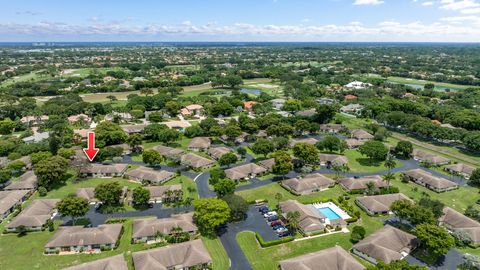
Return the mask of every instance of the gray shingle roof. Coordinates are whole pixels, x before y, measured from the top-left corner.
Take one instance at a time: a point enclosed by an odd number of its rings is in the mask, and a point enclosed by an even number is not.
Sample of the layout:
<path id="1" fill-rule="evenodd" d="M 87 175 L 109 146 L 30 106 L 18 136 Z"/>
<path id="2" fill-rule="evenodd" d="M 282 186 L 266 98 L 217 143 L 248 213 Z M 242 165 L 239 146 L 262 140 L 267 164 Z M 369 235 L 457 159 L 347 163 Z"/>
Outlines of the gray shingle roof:
<path id="1" fill-rule="evenodd" d="M 312 253 L 307 254 L 286 260 L 280 261 L 280 266 L 282 270 L 315 270 L 319 269 L 324 270 L 362 270 L 366 268 L 361 264 L 347 252 L 339 246 L 336 246 L 331 248 Z"/>

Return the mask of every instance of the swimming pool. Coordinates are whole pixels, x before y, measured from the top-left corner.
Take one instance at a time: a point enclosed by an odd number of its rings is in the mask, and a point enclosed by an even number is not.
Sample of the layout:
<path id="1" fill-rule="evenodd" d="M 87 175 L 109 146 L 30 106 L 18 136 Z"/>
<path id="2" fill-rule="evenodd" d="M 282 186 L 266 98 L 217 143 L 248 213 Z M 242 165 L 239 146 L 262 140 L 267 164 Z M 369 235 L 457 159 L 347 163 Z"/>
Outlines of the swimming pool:
<path id="1" fill-rule="evenodd" d="M 340 215 L 339 215 L 329 207 L 324 207 L 322 208 L 318 208 L 318 212 L 319 211 L 329 219 L 332 220 L 340 219 L 341 218 Z"/>

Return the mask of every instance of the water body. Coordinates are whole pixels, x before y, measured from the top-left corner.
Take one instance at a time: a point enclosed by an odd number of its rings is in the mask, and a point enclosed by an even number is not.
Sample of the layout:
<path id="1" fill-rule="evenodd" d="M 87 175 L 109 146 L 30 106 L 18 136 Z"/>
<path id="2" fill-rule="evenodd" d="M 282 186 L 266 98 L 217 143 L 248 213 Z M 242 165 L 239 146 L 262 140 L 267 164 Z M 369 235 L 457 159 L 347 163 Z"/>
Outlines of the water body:
<path id="1" fill-rule="evenodd" d="M 451 92 L 456 92 L 459 90 L 457 89 L 456 89 L 445 87 L 435 85 L 434 89 L 438 91 L 447 91 L 447 89 Z M 425 85 L 417 84 L 408 83 L 403 85 L 408 86 L 417 89 L 423 89 Z M 392 81 L 388 81 L 389 83 L 396 84 L 402 84 L 400 83 L 394 82 Z"/>
<path id="2" fill-rule="evenodd" d="M 245 93 L 250 94 L 259 95 L 261 94 L 261 90 L 257 89 L 251 89 L 243 88 L 240 91 L 241 93 Z"/>

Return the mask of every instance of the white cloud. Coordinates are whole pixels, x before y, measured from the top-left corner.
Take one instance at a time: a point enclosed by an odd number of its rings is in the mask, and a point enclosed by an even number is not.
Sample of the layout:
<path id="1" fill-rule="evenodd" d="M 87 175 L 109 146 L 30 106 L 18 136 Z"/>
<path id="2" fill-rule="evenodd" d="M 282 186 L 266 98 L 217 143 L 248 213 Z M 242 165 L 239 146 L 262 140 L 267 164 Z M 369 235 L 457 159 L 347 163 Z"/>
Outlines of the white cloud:
<path id="1" fill-rule="evenodd" d="M 425 6 L 432 6 L 434 3 L 431 1 L 426 1 L 428 2 L 424 2 L 420 5 Z"/>
<path id="2" fill-rule="evenodd" d="M 463 14 L 479 14 L 480 12 L 480 8 L 469 8 L 471 9 L 467 9 L 461 10 L 462 15 Z"/>
<path id="3" fill-rule="evenodd" d="M 354 5 L 377 5 L 382 4 L 385 2 L 382 0 L 355 0 Z"/>
<path id="4" fill-rule="evenodd" d="M 440 8 L 442 9 L 451 10 L 455 11 L 462 10 L 469 8 L 473 8 L 480 7 L 480 3 L 479 3 L 475 0 L 442 0 L 440 1 L 441 5 Z"/>

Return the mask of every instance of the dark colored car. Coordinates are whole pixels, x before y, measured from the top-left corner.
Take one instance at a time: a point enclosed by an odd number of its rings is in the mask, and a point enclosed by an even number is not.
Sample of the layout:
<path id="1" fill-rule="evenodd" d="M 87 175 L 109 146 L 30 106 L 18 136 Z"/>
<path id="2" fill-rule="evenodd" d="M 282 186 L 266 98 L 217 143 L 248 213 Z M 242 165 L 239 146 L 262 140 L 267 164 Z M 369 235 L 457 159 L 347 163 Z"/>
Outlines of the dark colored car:
<path id="1" fill-rule="evenodd" d="M 290 235 L 289 231 L 287 229 L 286 231 L 278 232 L 278 236 L 281 237 L 285 237 Z"/>
<path id="2" fill-rule="evenodd" d="M 268 207 L 267 206 L 263 206 L 259 208 L 259 213 L 260 211 L 263 215 L 264 214 L 270 211 Z"/>
<path id="3" fill-rule="evenodd" d="M 286 229 L 284 226 L 279 224 L 280 225 L 277 225 L 273 226 L 274 231 L 275 230 L 282 229 L 282 228 Z"/>
<path id="4" fill-rule="evenodd" d="M 271 225 L 272 227 L 278 225 L 282 225 L 282 222 L 279 220 L 275 220 L 277 221 L 273 221 L 270 223 L 270 227 Z"/>
<path id="5" fill-rule="evenodd" d="M 274 215 L 275 216 L 269 216 L 267 219 L 268 222 L 270 222 L 278 220 L 278 216 Z"/>

